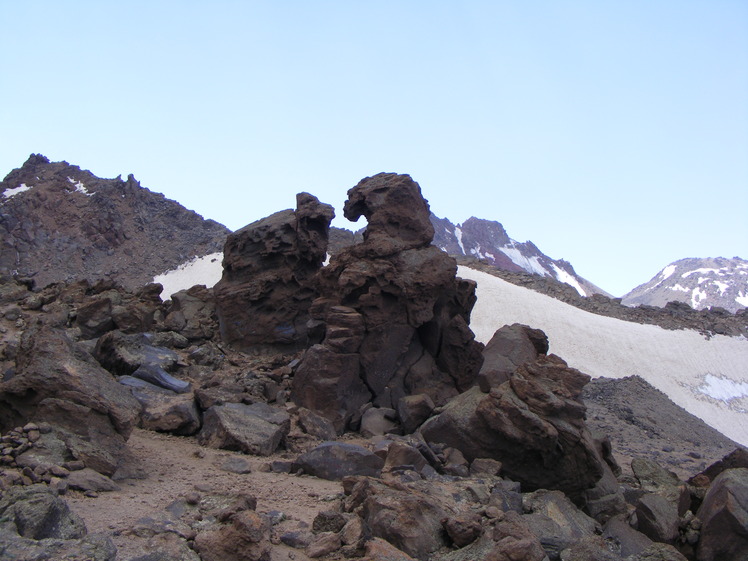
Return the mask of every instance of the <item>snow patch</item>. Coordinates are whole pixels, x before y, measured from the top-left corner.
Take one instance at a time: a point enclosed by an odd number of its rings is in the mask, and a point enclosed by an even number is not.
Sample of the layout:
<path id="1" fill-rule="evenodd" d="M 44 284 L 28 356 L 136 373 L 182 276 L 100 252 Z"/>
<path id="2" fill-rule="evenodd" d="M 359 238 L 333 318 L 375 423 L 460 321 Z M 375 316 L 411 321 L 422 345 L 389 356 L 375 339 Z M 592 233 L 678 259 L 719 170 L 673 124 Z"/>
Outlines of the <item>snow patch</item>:
<path id="1" fill-rule="evenodd" d="M 704 384 L 696 389 L 705 395 L 715 399 L 728 403 L 732 400 L 748 397 L 748 382 L 738 382 L 723 376 L 716 376 L 711 374 L 707 374 L 704 379 Z"/>
<path id="2" fill-rule="evenodd" d="M 737 297 L 735 298 L 736 302 L 737 302 L 742 305 L 748 307 L 748 295 L 744 295 L 742 291 L 741 291 Z"/>
<path id="3" fill-rule="evenodd" d="M 559 267 L 554 263 L 551 264 L 555 272 L 557 280 L 568 284 L 577 290 L 580 295 L 584 297 L 587 296 L 586 293 L 575 277 L 570 274 Z"/>
<path id="4" fill-rule="evenodd" d="M 662 280 L 663 281 L 670 277 L 674 273 L 676 269 L 676 265 L 669 265 L 663 269 L 660 274 L 660 276 Z"/>
<path id="5" fill-rule="evenodd" d="M 465 250 L 462 240 L 462 232 L 461 228 L 457 227 L 455 227 L 455 234 L 457 241 L 458 244 L 461 250 L 464 255 L 467 255 L 467 252 Z"/>
<path id="6" fill-rule="evenodd" d="M 700 268 L 682 274 L 680 278 L 686 278 L 691 275 L 699 273 L 714 273 L 720 276 L 724 276 L 726 268 L 717 269 L 713 268 Z"/>
<path id="7" fill-rule="evenodd" d="M 707 293 L 704 291 L 702 291 L 697 287 L 693 289 L 691 300 L 691 305 L 694 309 L 698 309 L 699 303 L 707 298 Z"/>
<path id="8" fill-rule="evenodd" d="M 679 284 L 677 284 L 670 288 L 670 290 L 677 291 L 688 292 L 691 290 L 688 288 L 684 287 Z"/>
<path id="9" fill-rule="evenodd" d="M 652 286 L 649 290 L 651 290 L 655 288 L 661 284 L 674 273 L 676 269 L 676 265 L 668 265 L 661 271 L 659 275 L 660 280 L 656 284 Z"/>
<path id="10" fill-rule="evenodd" d="M 713 283 L 720 291 L 720 296 L 723 296 L 726 291 L 729 287 L 729 284 L 720 282 L 718 281 L 714 281 Z"/>
<path id="11" fill-rule="evenodd" d="M 190 288 L 197 284 L 202 284 L 209 288 L 213 287 L 222 277 L 223 269 L 222 263 L 223 255 L 221 251 L 200 257 L 196 257 L 174 269 L 161 274 L 154 277 L 153 282 L 162 284 L 164 288 L 161 295 L 162 300 L 170 299 L 174 293 Z"/>
<path id="12" fill-rule="evenodd" d="M 67 177 L 68 182 L 75 186 L 75 191 L 83 194 L 87 196 L 91 196 L 95 194 L 95 192 L 92 193 L 87 190 L 83 183 L 74 179 L 70 177 Z"/>
<path id="13" fill-rule="evenodd" d="M 22 192 L 30 190 L 34 186 L 28 186 L 24 183 L 15 188 L 7 189 L 3 193 L 3 198 L 9 199 L 17 195 Z"/>
<path id="14" fill-rule="evenodd" d="M 499 249 L 517 265 L 529 272 L 538 274 L 542 276 L 548 276 L 548 271 L 540 263 L 537 256 L 530 257 L 528 258 L 512 245 L 510 246 L 505 246 Z"/>

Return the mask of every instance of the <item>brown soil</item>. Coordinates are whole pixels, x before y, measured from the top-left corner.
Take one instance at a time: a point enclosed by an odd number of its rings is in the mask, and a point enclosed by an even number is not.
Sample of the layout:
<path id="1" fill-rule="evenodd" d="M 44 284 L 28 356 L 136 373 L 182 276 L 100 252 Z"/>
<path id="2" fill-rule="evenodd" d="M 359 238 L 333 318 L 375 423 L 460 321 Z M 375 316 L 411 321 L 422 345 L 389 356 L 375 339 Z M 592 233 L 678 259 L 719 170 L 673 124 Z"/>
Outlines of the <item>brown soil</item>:
<path id="1" fill-rule="evenodd" d="M 136 429 L 128 441 L 129 446 L 147 477 L 143 479 L 130 479 L 120 482 L 120 491 L 99 493 L 98 497 L 90 498 L 78 492 L 70 491 L 65 497 L 73 510 L 84 519 L 89 532 L 103 532 L 111 536 L 118 550 L 118 560 L 127 560 L 146 553 L 146 540 L 133 535 L 130 530 L 134 523 L 144 517 L 152 517 L 165 509 L 169 504 L 191 492 L 223 494 L 249 493 L 257 497 L 257 511 L 261 513 L 281 511 L 287 519 L 276 528 L 276 534 L 288 529 L 311 525 L 316 514 L 342 494 L 342 484 L 312 477 L 273 473 L 261 470 L 273 459 L 282 459 L 281 454 L 270 458 L 247 456 L 240 453 L 202 448 L 192 437 L 180 437 Z M 236 474 L 222 470 L 220 466 L 234 454 L 248 461 L 253 471 L 248 474 Z M 301 551 L 277 544 L 273 549 L 273 561 L 293 560 L 302 561 L 308 559 Z"/>

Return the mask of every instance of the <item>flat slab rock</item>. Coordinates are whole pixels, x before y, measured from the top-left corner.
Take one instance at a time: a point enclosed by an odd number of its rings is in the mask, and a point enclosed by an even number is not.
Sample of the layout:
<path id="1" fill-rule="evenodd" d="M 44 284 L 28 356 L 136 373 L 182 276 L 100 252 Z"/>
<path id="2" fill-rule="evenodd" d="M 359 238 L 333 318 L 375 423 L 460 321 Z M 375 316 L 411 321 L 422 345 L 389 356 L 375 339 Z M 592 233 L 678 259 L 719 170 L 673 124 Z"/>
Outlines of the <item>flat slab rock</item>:
<path id="1" fill-rule="evenodd" d="M 276 450 L 290 429 L 290 417 L 286 412 L 263 403 L 247 405 L 236 402 L 211 407 L 204 413 L 203 427 L 197 437 L 200 444 L 208 447 L 239 451 L 250 454 L 262 456 L 269 456 Z"/>

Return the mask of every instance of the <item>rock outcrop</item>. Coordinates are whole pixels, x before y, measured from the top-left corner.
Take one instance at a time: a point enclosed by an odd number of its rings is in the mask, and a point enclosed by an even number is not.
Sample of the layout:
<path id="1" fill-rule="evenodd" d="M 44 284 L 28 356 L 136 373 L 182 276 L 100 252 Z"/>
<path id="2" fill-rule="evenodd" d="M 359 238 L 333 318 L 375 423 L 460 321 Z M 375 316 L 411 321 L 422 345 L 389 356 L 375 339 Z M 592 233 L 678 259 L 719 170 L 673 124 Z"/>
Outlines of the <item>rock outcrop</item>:
<path id="1" fill-rule="evenodd" d="M 214 289 L 222 339 L 239 350 L 244 350 L 261 345 L 305 346 L 307 342 L 308 310 L 315 296 L 314 279 L 326 256 L 329 226 L 334 214 L 332 207 L 319 202 L 317 198 L 307 193 L 300 193 L 297 197 L 297 210 L 285 210 L 248 225 L 229 236 L 224 249 L 223 276 Z"/>
<path id="2" fill-rule="evenodd" d="M 472 388 L 449 402 L 440 414 L 428 420 L 420 429 L 427 441 L 446 444 L 461 451 L 468 460 L 479 458 L 493 458 L 502 462 L 502 472 L 511 479 L 521 482 L 526 489 L 559 489 L 580 502 L 582 492 L 593 487 L 603 475 L 604 463 L 584 422 L 585 408 L 580 396 L 583 387 L 589 380 L 589 376 L 567 366 L 563 360 L 553 355 L 540 355 L 536 360 L 519 365 L 507 382 L 491 388 L 489 393 L 484 393 L 477 387 Z"/>
<path id="3" fill-rule="evenodd" d="M 139 405 L 127 388 L 121 385 L 86 352 L 79 348 L 60 330 L 41 325 L 29 329 L 23 334 L 16 363 L 17 372 L 8 380 L 0 383 L 0 426 L 4 430 L 30 422 L 48 422 L 58 427 L 65 442 L 86 465 L 106 475 L 112 475 L 127 457 L 126 441 L 135 423 Z"/>
<path id="4" fill-rule="evenodd" d="M 363 180 L 349 191 L 344 213 L 352 221 L 364 215 L 369 222 L 362 241 L 339 252 L 318 275 L 319 296 L 310 309 L 311 317 L 324 328 L 325 340 L 308 350 L 294 377 L 292 397 L 295 403 L 316 411 L 331 420 L 340 433 L 355 422 L 361 406 L 371 400 L 376 406 L 395 409 L 402 396 L 425 393 L 439 406 L 474 383 L 482 362 L 482 345 L 476 341 L 468 326 L 470 312 L 475 302 L 475 283 L 456 278 L 456 262 L 431 244 L 434 232 L 429 219 L 429 208 L 417 184 L 408 175 L 380 174 Z"/>

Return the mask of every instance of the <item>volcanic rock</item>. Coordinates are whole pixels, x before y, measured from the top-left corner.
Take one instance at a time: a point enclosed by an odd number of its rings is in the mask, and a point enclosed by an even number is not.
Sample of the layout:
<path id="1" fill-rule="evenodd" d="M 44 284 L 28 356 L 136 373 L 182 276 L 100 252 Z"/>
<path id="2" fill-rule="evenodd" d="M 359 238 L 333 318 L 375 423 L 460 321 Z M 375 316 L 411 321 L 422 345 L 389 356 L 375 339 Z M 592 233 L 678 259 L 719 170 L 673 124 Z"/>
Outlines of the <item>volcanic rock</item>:
<path id="1" fill-rule="evenodd" d="M 77 515 L 71 512 L 64 500 L 58 497 L 47 487 L 43 485 L 35 485 L 27 487 L 13 487 L 0 498 L 0 530 L 3 534 L 7 532 L 15 533 L 22 537 L 37 540 L 48 538 L 54 538 L 66 540 L 82 538 L 87 532 L 85 525 Z"/>
<path id="2" fill-rule="evenodd" d="M 340 480 L 347 476 L 358 475 L 379 476 L 384 465 L 384 461 L 380 457 L 359 445 L 331 441 L 323 443 L 298 457 L 292 467 L 293 472 L 300 469 L 305 473 L 327 480 Z"/>
<path id="3" fill-rule="evenodd" d="M 218 330 L 218 324 L 213 293 L 202 285 L 197 285 L 188 289 L 177 292 L 171 295 L 171 304 L 165 322 L 166 326 L 180 333 L 190 341 L 195 341 L 203 339 L 210 339 Z"/>
<path id="4" fill-rule="evenodd" d="M 128 376 L 121 376 L 118 381 L 130 388 L 132 394 L 138 401 L 142 408 L 138 416 L 138 426 L 145 429 L 182 435 L 191 435 L 197 432 L 201 426 L 200 415 L 192 393 L 178 393 L 150 383 L 142 379 Z"/>
<path id="5" fill-rule="evenodd" d="M 334 214 L 332 207 L 322 203 L 315 197 L 307 193 L 299 193 L 297 197 L 297 209 L 281 211 L 247 226 L 228 236 L 224 249 L 223 276 L 214 289 L 222 339 L 237 349 L 244 350 L 257 345 L 283 345 L 298 346 L 306 344 L 308 310 L 315 296 L 314 279 L 326 256 L 329 226 Z"/>
<path id="6" fill-rule="evenodd" d="M 214 448 L 236 450 L 255 455 L 269 456 L 276 450 L 290 430 L 290 418 L 286 412 L 263 403 L 256 403 L 249 405 L 238 403 L 229 403 L 222 405 L 215 405 L 204 412 L 203 427 L 197 437 L 200 444 Z"/>
<path id="7" fill-rule="evenodd" d="M 520 482 L 530 490 L 543 488 L 562 490 L 575 500 L 582 500 L 581 492 L 594 486 L 603 474 L 603 461 L 584 422 L 585 407 L 580 397 L 583 386 L 590 377 L 567 366 L 563 360 L 553 355 L 538 357 L 535 361 L 519 366 L 509 380 L 485 394 L 475 387 L 455 398 L 445 406 L 443 412 L 427 421 L 420 429 L 426 441 L 443 443 L 462 451 L 467 459 L 492 458 L 502 462 L 502 471 L 507 477 Z"/>
<path id="8" fill-rule="evenodd" d="M 509 326 L 505 326 L 497 330 L 483 351 L 484 361 L 479 374 L 478 381 L 482 391 L 489 393 L 492 386 L 497 386 L 508 380 L 516 368 L 522 364 L 536 359 L 539 355 L 548 353 L 549 345 L 547 337 L 541 330 L 531 328 L 525 325 L 515 324 Z"/>
<path id="9" fill-rule="evenodd" d="M 599 524 L 576 508 L 574 504 L 562 493 L 558 491 L 539 490 L 533 493 L 523 496 L 523 506 L 526 513 L 523 518 L 533 533 L 540 538 L 541 543 L 551 559 L 559 559 L 561 552 L 584 538 L 593 536 L 601 531 Z"/>
<path id="10" fill-rule="evenodd" d="M 697 554 L 698 561 L 716 561 L 726 559 L 748 559 L 748 468 L 732 468 L 724 471 L 716 477 L 697 513 L 697 517 L 702 521 L 701 537 L 698 545 Z"/>
<path id="11" fill-rule="evenodd" d="M 414 394 L 427 394 L 437 406 L 468 388 L 474 381 L 482 361 L 480 343 L 476 342 L 468 326 L 470 312 L 475 302 L 475 283 L 456 279 L 456 262 L 430 243 L 433 237 L 427 202 L 422 197 L 419 186 L 407 175 L 379 174 L 363 180 L 349 191 L 344 211 L 347 218 L 355 220 L 364 215 L 368 221 L 362 242 L 341 250 L 318 275 L 320 297 L 310 309 L 312 319 L 325 325 L 325 340 L 308 351 L 293 380 L 292 398 L 295 403 L 316 411 L 331 420 L 340 433 L 349 425 L 361 406 L 371 400 L 378 407 L 395 408 L 402 397 Z"/>
<path id="12" fill-rule="evenodd" d="M 17 374 L 7 382 L 0 382 L 0 427 L 5 428 L 21 425 L 30 420 L 37 422 L 46 421 L 58 427 L 58 434 L 77 458 L 84 460 L 87 466 L 110 476 L 128 456 L 125 443 L 134 425 L 139 405 L 126 388 L 121 385 L 87 353 L 76 346 L 62 331 L 41 325 L 24 331 L 17 359 Z"/>

